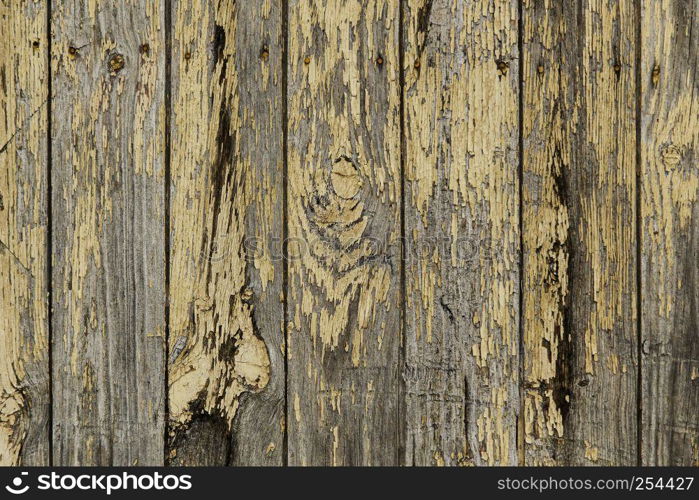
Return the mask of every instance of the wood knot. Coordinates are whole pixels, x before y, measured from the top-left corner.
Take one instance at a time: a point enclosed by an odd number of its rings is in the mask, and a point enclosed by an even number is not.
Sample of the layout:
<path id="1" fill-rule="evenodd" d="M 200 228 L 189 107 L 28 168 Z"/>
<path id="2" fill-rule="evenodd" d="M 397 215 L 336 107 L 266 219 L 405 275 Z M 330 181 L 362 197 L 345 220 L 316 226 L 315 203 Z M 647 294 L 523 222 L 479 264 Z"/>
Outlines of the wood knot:
<path id="1" fill-rule="evenodd" d="M 415 60 L 414 64 L 414 68 L 417 69 L 419 69 L 421 64 L 420 63 L 419 59 L 417 60 Z"/>
<path id="2" fill-rule="evenodd" d="M 348 158 L 342 157 L 335 160 L 331 174 L 331 181 L 333 190 L 338 197 L 345 199 L 352 199 L 358 194 L 362 186 L 362 180 L 357 169 Z"/>
<path id="3" fill-rule="evenodd" d="M 541 64 L 540 63 L 537 67 L 537 73 L 540 75 L 544 73 L 544 66 Z"/>
<path id="4" fill-rule="evenodd" d="M 310 64 L 310 57 L 308 56 L 306 56 L 303 61 L 304 61 L 305 66 L 306 65 Z"/>
<path id="5" fill-rule="evenodd" d="M 69 55 L 73 58 L 77 56 L 78 52 L 78 50 L 76 47 L 70 46 L 68 49 L 68 51 Z"/>
<path id="6" fill-rule="evenodd" d="M 675 169 L 682 159 L 683 153 L 680 147 L 673 144 L 669 144 L 661 149 L 660 155 L 663 163 L 667 170 Z"/>
<path id="7" fill-rule="evenodd" d="M 499 59 L 500 60 L 496 60 L 496 64 L 498 72 L 499 72 L 500 76 L 506 76 L 508 72 L 509 68 L 509 63 L 508 63 L 503 60 Z"/>
<path id="8" fill-rule="evenodd" d="M 380 66 L 383 65 L 384 60 L 383 60 L 382 56 L 379 55 L 376 59 L 376 64 Z"/>
<path id="9" fill-rule="evenodd" d="M 142 55 L 148 55 L 150 50 L 149 44 L 147 43 L 145 43 L 140 46 L 139 51 Z"/>
<path id="10" fill-rule="evenodd" d="M 268 60 L 269 54 L 268 48 L 265 46 L 264 45 L 260 51 L 260 52 L 259 56 L 261 60 L 266 61 Z"/>
<path id="11" fill-rule="evenodd" d="M 190 60 L 191 58 L 191 54 L 190 52 L 186 52 L 184 55 L 184 59 L 186 60 Z"/>
<path id="12" fill-rule="evenodd" d="M 117 73 L 123 69 L 125 65 L 125 61 L 124 56 L 118 53 L 114 53 L 109 59 L 108 64 L 109 71 L 113 73 Z"/>
<path id="13" fill-rule="evenodd" d="M 614 72 L 617 77 L 620 75 L 621 70 L 621 66 L 618 62 L 614 64 L 613 68 Z"/>

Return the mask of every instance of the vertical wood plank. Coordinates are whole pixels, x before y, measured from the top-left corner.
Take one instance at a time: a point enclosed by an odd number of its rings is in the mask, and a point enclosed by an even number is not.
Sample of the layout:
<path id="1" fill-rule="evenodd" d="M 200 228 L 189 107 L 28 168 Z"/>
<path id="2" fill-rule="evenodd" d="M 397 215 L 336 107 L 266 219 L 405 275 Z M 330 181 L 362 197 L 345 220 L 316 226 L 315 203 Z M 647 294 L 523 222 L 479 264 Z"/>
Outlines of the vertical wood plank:
<path id="1" fill-rule="evenodd" d="M 163 463 L 164 437 L 165 320 L 164 181 L 164 13 L 162 2 L 71 0 L 51 4 L 53 93 L 52 118 L 53 311 L 54 464 L 59 465 L 155 465 Z"/>
<path id="2" fill-rule="evenodd" d="M 523 5 L 523 245 L 524 437 L 525 465 L 635 465 L 637 458 L 637 367 L 636 286 L 635 39 L 637 21 L 633 1 L 580 0 L 576 2 L 528 0 Z"/>
<path id="3" fill-rule="evenodd" d="M 282 227 L 283 223 L 282 44 L 282 2 L 173 1 L 171 201 L 171 283 L 169 367 L 169 462 L 174 465 L 279 465 L 283 464 L 284 394 Z"/>
<path id="4" fill-rule="evenodd" d="M 400 173 L 399 4 L 398 0 L 290 0 L 289 5 L 288 62 L 288 170 L 289 210 L 288 441 L 289 464 L 313 465 L 389 465 L 399 463 L 400 316 L 401 297 L 400 284 Z"/>
<path id="5" fill-rule="evenodd" d="M 642 0 L 642 55 L 641 77 L 642 97 L 642 133 L 641 137 L 642 179 L 641 211 L 642 233 L 642 459 L 644 465 L 699 465 L 699 314 L 696 307 L 699 302 L 699 67 L 699 2 L 695 0 Z"/>
<path id="6" fill-rule="evenodd" d="M 421 465 L 490 464 L 511 465 L 517 463 L 516 423 L 519 406 L 519 322 L 518 73 L 518 28 L 517 1 L 509 0 L 466 2 L 458 0 L 410 0 L 405 3 L 405 105 L 406 167 L 405 204 L 407 314 L 406 321 L 406 377 L 407 462 Z"/>
<path id="7" fill-rule="evenodd" d="M 47 256 L 47 149 L 48 51 L 45 2 L 10 0 L 0 4 L 0 465 L 49 465 L 48 418 L 50 411 L 48 351 Z"/>

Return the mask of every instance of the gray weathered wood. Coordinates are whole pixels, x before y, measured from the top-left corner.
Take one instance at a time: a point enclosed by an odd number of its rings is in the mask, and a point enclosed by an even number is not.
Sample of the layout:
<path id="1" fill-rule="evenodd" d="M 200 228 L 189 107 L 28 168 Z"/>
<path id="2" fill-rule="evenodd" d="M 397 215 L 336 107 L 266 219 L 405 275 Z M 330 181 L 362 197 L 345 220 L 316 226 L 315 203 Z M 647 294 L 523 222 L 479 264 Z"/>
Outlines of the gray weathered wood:
<path id="1" fill-rule="evenodd" d="M 77 0 L 52 3 L 52 181 L 53 311 L 52 324 L 54 465 L 155 465 L 163 463 L 164 438 L 165 234 L 164 118 L 165 114 L 164 2 L 136 2 Z"/>
<path id="2" fill-rule="evenodd" d="M 406 462 L 419 465 L 493 464 L 508 465 L 517 464 L 516 424 L 519 407 L 519 325 L 518 132 L 518 88 L 517 1 L 464 2 L 459 0 L 410 0 L 405 3 L 405 156 L 406 316 Z"/>
<path id="3" fill-rule="evenodd" d="M 172 2 L 171 209 L 169 380 L 169 422 L 168 459 L 172 465 L 281 465 L 284 460 L 284 387 L 282 226 L 283 222 L 282 1 L 212 1 Z"/>
<path id="4" fill-rule="evenodd" d="M 48 50 L 46 20 L 46 7 L 44 3 L 11 0 L 0 3 L 0 465 L 49 465 L 49 443 L 48 420 L 50 412 L 48 350 L 47 249 L 47 152 Z"/>
<path id="5" fill-rule="evenodd" d="M 0 464 L 7 465 L 300 465 L 634 465 L 699 465 L 699 155 L 699 44 L 696 37 L 699 0 L 252 0 L 188 1 L 4 0 L 0 2 Z"/>
<path id="6" fill-rule="evenodd" d="M 402 297 L 400 289 L 400 171 L 399 2 L 395 0 L 293 0 L 289 1 L 288 65 L 288 225 L 289 229 L 288 348 L 288 456 L 290 465 L 389 465 L 399 463 L 400 313 Z"/>
<path id="7" fill-rule="evenodd" d="M 699 465 L 699 283 L 699 0 L 643 0 L 641 36 L 642 54 L 641 77 L 642 101 L 641 167 L 642 179 L 641 203 L 642 227 L 642 409 L 642 461 L 644 465 Z"/>
<path id="8" fill-rule="evenodd" d="M 528 0 L 523 5 L 523 290 L 524 391 L 523 432 L 525 465 L 633 465 L 637 458 L 636 209 L 635 106 L 636 17 L 632 0 L 559 2 Z"/>

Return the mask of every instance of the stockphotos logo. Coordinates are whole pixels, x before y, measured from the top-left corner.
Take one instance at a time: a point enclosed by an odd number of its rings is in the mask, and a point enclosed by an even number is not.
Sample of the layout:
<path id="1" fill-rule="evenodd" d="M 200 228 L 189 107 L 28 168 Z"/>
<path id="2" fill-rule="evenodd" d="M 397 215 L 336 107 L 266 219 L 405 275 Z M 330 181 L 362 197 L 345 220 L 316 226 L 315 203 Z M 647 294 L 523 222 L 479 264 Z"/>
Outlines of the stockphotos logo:
<path id="1" fill-rule="evenodd" d="M 29 474 L 26 472 L 21 472 L 20 476 L 13 478 L 11 485 L 6 485 L 5 487 L 7 491 L 13 494 L 17 495 L 25 493 L 29 488 L 28 484 L 23 486 L 23 478 Z"/>
<path id="2" fill-rule="evenodd" d="M 164 475 L 158 472 L 143 474 L 132 474 L 125 472 L 118 474 L 60 474 L 56 472 L 37 476 L 37 490 L 64 491 L 76 490 L 104 492 L 108 495 L 115 491 L 126 490 L 138 491 L 159 490 L 188 490 L 192 488 L 191 475 L 180 475 L 170 474 Z M 6 485 L 6 490 L 12 494 L 19 495 L 26 493 L 31 487 L 25 481 L 28 472 L 21 472 L 21 475 L 14 478 L 10 485 Z"/>

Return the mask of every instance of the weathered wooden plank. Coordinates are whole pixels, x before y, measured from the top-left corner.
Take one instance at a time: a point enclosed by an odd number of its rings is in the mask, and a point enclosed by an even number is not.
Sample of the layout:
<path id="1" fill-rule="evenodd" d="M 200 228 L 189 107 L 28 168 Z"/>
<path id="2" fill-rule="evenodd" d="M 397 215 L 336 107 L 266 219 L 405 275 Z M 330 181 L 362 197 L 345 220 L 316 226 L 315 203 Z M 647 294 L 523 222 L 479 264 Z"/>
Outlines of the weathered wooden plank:
<path id="1" fill-rule="evenodd" d="M 642 55 L 641 76 L 642 100 L 641 168 L 642 272 L 642 461 L 644 465 L 699 465 L 699 314 L 697 310 L 699 299 L 699 59 L 699 0 L 643 0 L 641 36 Z"/>
<path id="2" fill-rule="evenodd" d="M 456 0 L 409 0 L 405 5 L 405 104 L 406 170 L 405 203 L 406 259 L 406 380 L 407 462 L 420 465 L 491 464 L 517 464 L 516 420 L 519 408 L 519 302 L 518 95 L 517 2 L 510 0 L 467 2 Z"/>
<path id="3" fill-rule="evenodd" d="M 46 22 L 46 8 L 43 2 L 8 0 L 0 4 L 0 465 L 49 465 L 49 443 L 48 420 L 50 409 L 48 352 L 47 247 L 47 145 L 48 50 Z"/>
<path id="4" fill-rule="evenodd" d="M 637 424 L 636 233 L 635 91 L 636 19 L 633 1 L 580 0 L 576 2 L 529 0 L 523 4 L 523 223 L 524 458 L 526 465 L 635 465 L 637 458 Z"/>
<path id="5" fill-rule="evenodd" d="M 282 1 L 276 0 L 266 2 L 202 1 L 175 1 L 172 6 L 172 39 L 171 262 L 169 362 L 169 463 L 174 464 L 204 464 L 279 465 L 283 463 L 284 401 L 283 302 L 283 265 L 281 240 L 283 223 L 282 40 Z"/>
<path id="6" fill-rule="evenodd" d="M 59 465 L 161 465 L 164 447 L 165 311 L 165 184 L 164 167 L 165 107 L 164 11 L 162 2 L 72 0 L 52 3 L 52 156 L 53 338 L 54 464 Z"/>
<path id="7" fill-rule="evenodd" d="M 290 0 L 289 5 L 288 62 L 288 229 L 289 233 L 288 348 L 288 452 L 290 464 L 323 465 L 389 465 L 399 462 L 400 314 L 400 173 L 399 4 L 398 0 Z"/>

